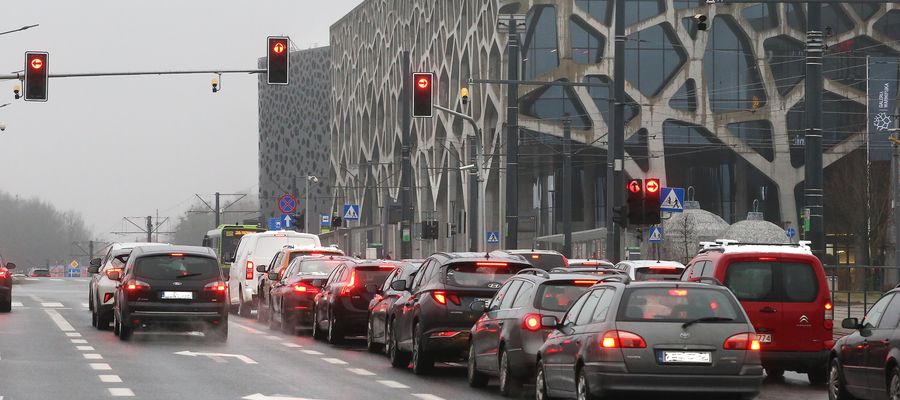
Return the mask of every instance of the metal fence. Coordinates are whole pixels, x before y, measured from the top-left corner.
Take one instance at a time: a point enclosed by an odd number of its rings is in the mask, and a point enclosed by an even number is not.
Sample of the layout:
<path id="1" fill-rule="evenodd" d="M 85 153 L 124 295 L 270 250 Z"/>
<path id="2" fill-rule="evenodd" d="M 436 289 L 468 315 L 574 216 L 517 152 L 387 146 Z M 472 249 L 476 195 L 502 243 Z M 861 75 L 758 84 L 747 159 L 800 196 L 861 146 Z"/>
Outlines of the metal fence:
<path id="1" fill-rule="evenodd" d="M 831 311 L 833 318 L 837 319 L 854 317 L 862 318 L 871 306 L 881 297 L 882 293 L 895 287 L 900 281 L 900 266 L 870 266 L 848 265 L 829 265 L 825 268 L 832 300 L 834 306 Z"/>

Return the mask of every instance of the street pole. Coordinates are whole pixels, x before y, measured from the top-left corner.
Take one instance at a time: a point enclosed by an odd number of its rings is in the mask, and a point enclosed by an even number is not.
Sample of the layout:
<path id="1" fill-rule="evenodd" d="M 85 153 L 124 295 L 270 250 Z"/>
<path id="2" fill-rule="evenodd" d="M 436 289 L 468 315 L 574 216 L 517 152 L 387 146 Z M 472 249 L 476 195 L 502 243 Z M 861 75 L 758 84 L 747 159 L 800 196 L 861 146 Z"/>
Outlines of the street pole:
<path id="1" fill-rule="evenodd" d="M 624 151 L 624 135 L 625 125 L 624 121 L 625 101 L 625 23 L 625 0 L 615 0 L 615 33 L 613 78 L 614 82 L 614 107 L 612 129 L 608 134 L 606 194 L 606 258 L 615 263 L 621 260 L 621 248 L 620 243 L 621 233 L 617 224 L 613 221 L 614 209 L 622 205 L 624 181 L 623 167 Z"/>
<path id="2" fill-rule="evenodd" d="M 805 95 L 805 112 L 806 120 L 805 143 L 805 171 L 804 198 L 806 207 L 810 209 L 810 231 L 807 239 L 812 241 L 811 247 L 814 255 L 824 262 L 825 247 L 823 198 L 824 194 L 823 185 L 822 138 L 822 102 L 823 80 L 822 69 L 824 45 L 821 24 L 821 3 L 808 3 L 807 24 Z"/>
<path id="3" fill-rule="evenodd" d="M 401 75 L 403 79 L 401 93 L 401 147 L 401 166 L 400 201 L 402 209 L 400 236 L 400 259 L 412 259 L 412 222 L 413 218 L 411 198 L 412 175 L 411 156 L 411 127 L 412 111 L 410 102 L 412 93 L 412 78 L 410 70 L 411 66 L 410 53 L 404 50 L 401 54 Z"/>
<path id="4" fill-rule="evenodd" d="M 477 170 L 473 173 L 470 173 L 469 182 L 469 194 L 470 200 L 468 216 L 469 218 L 468 228 L 470 239 L 469 251 L 473 252 L 477 252 L 479 247 L 479 235 L 478 231 L 479 227 L 478 223 L 479 219 L 478 200 L 479 184 L 477 176 Z M 467 140 L 469 144 L 470 163 L 477 166 L 476 150 L 477 146 L 475 137 L 469 136 Z"/>
<path id="5" fill-rule="evenodd" d="M 305 223 L 304 230 L 306 233 L 310 233 L 310 204 L 309 189 L 311 176 L 306 176 L 305 205 L 305 217 L 304 215 Z"/>
<path id="6" fill-rule="evenodd" d="M 567 116 L 563 121 L 563 153 L 564 153 L 562 178 L 563 178 L 562 209 L 564 243 L 562 252 L 565 257 L 571 258 L 573 249 L 572 236 L 573 188 L 573 180 L 571 142 L 571 121 Z"/>
<path id="7" fill-rule="evenodd" d="M 214 222 L 214 228 L 218 228 L 219 227 L 221 223 L 220 206 L 220 193 L 216 191 L 215 195 L 215 199 Z"/>
<path id="8" fill-rule="evenodd" d="M 149 243 L 153 242 L 152 238 L 153 228 L 152 216 L 147 216 L 146 218 L 147 238 L 147 242 Z"/>
<path id="9" fill-rule="evenodd" d="M 506 168 L 506 223 L 507 227 L 505 247 L 509 249 L 518 249 L 518 141 L 519 137 L 518 126 L 518 93 L 519 85 L 515 82 L 519 79 L 520 53 L 519 40 L 516 20 L 511 15 L 509 20 L 508 51 L 508 80 L 512 81 L 507 87 L 507 126 L 506 147 L 507 151 Z"/>

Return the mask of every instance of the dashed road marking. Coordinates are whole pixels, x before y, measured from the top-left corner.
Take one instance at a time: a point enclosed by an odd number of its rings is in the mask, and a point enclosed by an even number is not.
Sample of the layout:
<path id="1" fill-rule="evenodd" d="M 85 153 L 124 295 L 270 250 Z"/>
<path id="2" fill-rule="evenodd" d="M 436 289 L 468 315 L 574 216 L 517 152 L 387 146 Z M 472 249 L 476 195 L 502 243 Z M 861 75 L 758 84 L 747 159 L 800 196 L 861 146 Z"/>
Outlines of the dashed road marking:
<path id="1" fill-rule="evenodd" d="M 12 302 L 11 305 L 13 307 L 23 307 L 23 303 L 19 302 Z"/>
<path id="2" fill-rule="evenodd" d="M 41 305 L 43 307 L 50 308 L 54 308 L 63 307 L 63 304 L 58 302 L 42 302 Z"/>
<path id="3" fill-rule="evenodd" d="M 372 372 L 365 369 L 357 368 L 347 368 L 348 371 L 355 374 L 362 376 L 372 376 L 376 375 L 376 374 Z"/>
<path id="4" fill-rule="evenodd" d="M 102 355 L 95 353 L 84 353 L 83 356 L 86 359 L 92 360 L 96 360 L 103 359 Z"/>
<path id="5" fill-rule="evenodd" d="M 45 309 L 44 311 L 47 313 L 58 327 L 60 329 L 65 332 L 70 332 L 75 331 L 74 327 L 66 321 L 64 317 L 58 313 L 55 309 Z"/>
<path id="6" fill-rule="evenodd" d="M 251 333 L 257 334 L 261 334 L 264 333 L 264 332 L 244 325 L 232 322 L 231 323 L 238 327 L 243 329 Z"/>
<path id="7" fill-rule="evenodd" d="M 99 375 L 99 380 L 100 378 L 101 382 L 108 383 L 121 383 L 122 379 L 117 375 Z"/>
<path id="8" fill-rule="evenodd" d="M 90 363 L 89 365 L 92 369 L 97 370 L 110 370 L 112 369 L 109 364 L 105 363 Z"/>
<path id="9" fill-rule="evenodd" d="M 322 360 L 331 364 L 340 365 L 344 365 L 348 364 L 347 362 L 336 358 L 321 358 Z"/>
<path id="10" fill-rule="evenodd" d="M 84 308 L 89 308 L 89 304 L 87 303 L 81 303 L 81 306 Z"/>
<path id="11" fill-rule="evenodd" d="M 58 282 L 63 280 L 61 279 L 55 278 L 51 278 L 48 280 Z"/>
<path id="12" fill-rule="evenodd" d="M 298 344 L 294 343 L 286 342 L 284 342 L 280 344 L 284 345 L 283 346 L 291 348 L 301 348 L 302 346 Z"/>
<path id="13" fill-rule="evenodd" d="M 67 332 L 66 335 L 68 337 L 81 337 L 82 335 L 80 333 L 74 332 Z"/>
<path id="14" fill-rule="evenodd" d="M 87 340 L 83 339 L 70 339 L 71 343 L 76 344 L 84 344 L 88 343 Z"/>
<path id="15" fill-rule="evenodd" d="M 131 397 L 135 396 L 134 392 L 131 389 L 127 388 L 108 388 L 109 392 L 111 396 L 118 397 Z"/>
<path id="16" fill-rule="evenodd" d="M 89 346 L 85 345 L 86 346 L 76 346 L 76 349 L 80 351 L 93 351 L 95 350 L 93 346 Z"/>
<path id="17" fill-rule="evenodd" d="M 377 380 L 376 382 L 380 383 L 381 384 L 390 388 L 401 389 L 407 389 L 410 387 L 399 382 L 391 380 Z"/>
<path id="18" fill-rule="evenodd" d="M 446 400 L 443 398 L 435 395 L 429 394 L 411 394 L 415 397 L 425 400 Z"/>
<path id="19" fill-rule="evenodd" d="M 281 338 L 277 336 L 269 335 L 264 337 L 267 339 L 272 340 L 280 340 Z"/>
<path id="20" fill-rule="evenodd" d="M 322 355 L 325 354 L 314 350 L 301 350 L 303 353 L 311 355 Z"/>

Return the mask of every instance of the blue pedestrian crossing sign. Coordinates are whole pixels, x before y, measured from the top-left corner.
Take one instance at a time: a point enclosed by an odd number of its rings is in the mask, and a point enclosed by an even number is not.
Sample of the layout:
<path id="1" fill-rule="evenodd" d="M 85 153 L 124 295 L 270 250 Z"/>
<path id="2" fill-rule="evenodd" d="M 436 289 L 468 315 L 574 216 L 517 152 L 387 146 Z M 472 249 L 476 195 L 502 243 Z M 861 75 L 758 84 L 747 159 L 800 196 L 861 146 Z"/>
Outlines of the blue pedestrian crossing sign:
<path id="1" fill-rule="evenodd" d="M 353 220 L 360 220 L 360 208 L 358 204 L 345 204 L 343 210 L 343 219 L 348 221 Z"/>
<path id="2" fill-rule="evenodd" d="M 323 214 L 321 215 L 320 226 L 323 227 L 330 227 L 331 225 L 331 215 L 327 214 Z"/>
<path id="3" fill-rule="evenodd" d="M 790 227 L 786 229 L 786 234 L 788 238 L 792 238 L 796 235 L 796 231 L 795 228 L 791 227 Z"/>
<path id="4" fill-rule="evenodd" d="M 281 218 L 277 217 L 273 218 L 269 218 L 268 221 L 268 230 L 272 231 L 277 230 L 282 230 L 282 223 Z"/>
<path id="5" fill-rule="evenodd" d="M 289 214 L 283 214 L 281 218 L 282 225 L 283 229 L 289 229 L 293 227 L 295 221 L 293 216 Z"/>
<path id="6" fill-rule="evenodd" d="M 487 238 L 487 243 L 494 244 L 501 242 L 500 241 L 500 236 L 499 232 L 495 231 L 488 231 L 487 233 L 486 240 Z"/>
<path id="7" fill-rule="evenodd" d="M 666 212 L 679 213 L 684 211 L 684 194 L 685 192 L 683 188 L 663 188 L 660 197 L 660 211 Z"/>
<path id="8" fill-rule="evenodd" d="M 651 227 L 648 241 L 651 243 L 661 243 L 663 240 L 663 228 L 658 226 L 655 226 Z"/>

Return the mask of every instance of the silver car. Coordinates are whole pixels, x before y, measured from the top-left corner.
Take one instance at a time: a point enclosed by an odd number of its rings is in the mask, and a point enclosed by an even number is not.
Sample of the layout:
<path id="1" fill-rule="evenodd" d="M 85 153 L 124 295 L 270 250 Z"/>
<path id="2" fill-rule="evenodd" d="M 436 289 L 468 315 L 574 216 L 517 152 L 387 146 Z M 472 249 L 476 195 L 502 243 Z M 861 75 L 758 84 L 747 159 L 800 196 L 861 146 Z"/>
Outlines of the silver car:
<path id="1" fill-rule="evenodd" d="M 552 397 L 587 399 L 598 399 L 615 392 L 698 393 L 725 393 L 749 399 L 758 396 L 763 377 L 759 354 L 760 346 L 753 327 L 734 295 L 727 288 L 701 283 L 666 282 L 632 282 L 625 276 L 607 276 L 574 303 L 558 324 L 553 317 L 543 317 L 542 325 L 556 327 L 540 350 L 536 376 L 536 398 L 540 400 Z"/>

